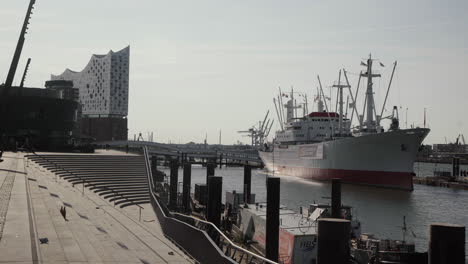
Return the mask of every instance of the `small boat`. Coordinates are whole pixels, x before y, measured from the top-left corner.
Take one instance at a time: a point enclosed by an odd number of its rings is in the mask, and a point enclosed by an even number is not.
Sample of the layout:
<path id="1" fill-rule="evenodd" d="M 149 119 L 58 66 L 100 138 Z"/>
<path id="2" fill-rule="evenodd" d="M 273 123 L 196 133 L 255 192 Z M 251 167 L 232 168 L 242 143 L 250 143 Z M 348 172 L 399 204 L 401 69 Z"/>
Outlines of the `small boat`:
<path id="1" fill-rule="evenodd" d="M 331 209 L 329 204 L 314 204 L 310 204 L 309 208 L 300 208 L 299 213 L 282 206 L 280 208 L 279 248 L 279 257 L 280 263 L 287 264 L 316 263 L 317 259 L 317 222 L 319 218 L 329 218 L 331 215 Z M 244 242 L 260 253 L 265 253 L 266 211 L 266 203 L 257 203 L 255 204 L 250 204 L 245 207 L 239 207 L 238 217 L 238 221 L 237 225 L 242 235 Z M 351 237 L 358 238 L 361 232 L 361 226 L 360 222 L 352 218 L 351 206 L 341 206 L 342 218 L 351 221 Z"/>

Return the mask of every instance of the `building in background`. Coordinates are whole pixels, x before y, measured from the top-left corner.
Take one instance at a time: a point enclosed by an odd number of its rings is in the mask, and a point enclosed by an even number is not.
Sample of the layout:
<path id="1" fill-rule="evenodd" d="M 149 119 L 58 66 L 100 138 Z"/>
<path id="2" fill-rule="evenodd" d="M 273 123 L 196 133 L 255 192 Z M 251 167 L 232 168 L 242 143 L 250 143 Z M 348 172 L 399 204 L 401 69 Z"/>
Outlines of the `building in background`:
<path id="1" fill-rule="evenodd" d="M 77 108 L 74 116 L 75 124 L 73 128 L 71 136 L 73 143 L 81 142 L 78 139 L 82 138 L 81 133 L 82 105 L 79 102 L 79 89 L 74 87 L 73 81 L 61 80 L 50 80 L 45 82 L 45 89 L 56 93 L 57 98 L 77 102 Z"/>
<path id="2" fill-rule="evenodd" d="M 128 47 L 116 52 L 111 51 L 104 55 L 93 55 L 85 68 L 81 71 L 77 72 L 67 69 L 60 75 L 52 75 L 51 80 L 56 81 L 60 80 L 73 82 L 73 86 L 79 90 L 79 101 L 82 106 L 82 115 L 80 125 L 80 129 L 82 136 L 94 137 L 97 141 L 118 140 L 127 140 L 128 126 L 127 120 L 128 110 L 129 88 L 129 60 L 130 48 Z"/>
<path id="3" fill-rule="evenodd" d="M 53 90 L 57 92 L 57 96 L 61 99 L 71 100 L 79 102 L 79 89 L 74 87 L 73 81 L 57 80 L 53 80 L 49 81 L 46 81 L 45 84 L 46 89 Z"/>

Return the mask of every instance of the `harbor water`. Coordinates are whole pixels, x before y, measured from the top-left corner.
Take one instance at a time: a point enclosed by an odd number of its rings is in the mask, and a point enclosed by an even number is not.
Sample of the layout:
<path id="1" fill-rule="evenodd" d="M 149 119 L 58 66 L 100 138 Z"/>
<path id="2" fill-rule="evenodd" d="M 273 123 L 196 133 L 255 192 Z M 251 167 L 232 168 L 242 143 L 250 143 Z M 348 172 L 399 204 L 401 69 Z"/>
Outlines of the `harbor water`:
<path id="1" fill-rule="evenodd" d="M 414 184 L 414 192 L 394 190 L 372 187 L 343 184 L 342 189 L 342 203 L 353 207 L 353 215 L 362 222 L 362 232 L 375 234 L 380 238 L 403 239 L 403 216 L 406 216 L 406 222 L 408 229 L 406 233 L 406 240 L 415 242 L 418 251 L 426 251 L 428 247 L 429 227 L 431 223 L 448 223 L 464 225 L 468 225 L 468 191 Z M 307 206 L 312 203 L 330 203 L 331 184 L 316 182 L 274 174 L 281 178 L 281 204 L 293 210 L 298 211 L 300 206 Z M 225 192 L 235 190 L 242 193 L 243 185 L 243 167 L 223 167 L 222 169 L 216 168 L 215 176 L 223 176 L 223 197 Z M 252 171 L 252 193 L 256 193 L 256 202 L 266 202 L 266 177 L 269 175 L 260 169 Z M 414 171 L 420 176 L 432 176 L 434 169 L 451 171 L 451 164 L 416 163 Z M 206 183 L 206 172 L 205 168 L 193 166 L 192 173 L 192 193 L 196 183 Z M 182 170 L 179 170 L 179 182 L 182 182 Z M 468 170 L 468 166 L 462 165 L 460 170 Z M 169 171 L 165 171 L 169 176 Z"/>

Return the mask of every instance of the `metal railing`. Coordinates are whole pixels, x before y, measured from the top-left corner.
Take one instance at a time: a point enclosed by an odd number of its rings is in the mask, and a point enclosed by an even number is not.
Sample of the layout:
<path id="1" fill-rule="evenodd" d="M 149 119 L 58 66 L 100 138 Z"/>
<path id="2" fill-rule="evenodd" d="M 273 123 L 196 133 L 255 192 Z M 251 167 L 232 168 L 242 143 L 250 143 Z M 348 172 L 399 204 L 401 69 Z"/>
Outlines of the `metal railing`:
<path id="1" fill-rule="evenodd" d="M 278 263 L 265 258 L 239 246 L 233 242 L 217 227 L 212 223 L 196 218 L 192 216 L 170 211 L 165 205 L 160 203 L 158 195 L 153 190 L 155 184 L 153 180 L 149 155 L 146 145 L 143 149 L 145 163 L 150 189 L 150 198 L 157 215 L 161 217 L 160 221 L 162 226 L 163 231 L 165 231 L 165 222 L 167 219 L 176 220 L 182 224 L 182 223 L 206 234 L 212 245 L 216 247 L 217 251 L 230 261 L 226 263 L 245 263 L 258 264 L 263 263 L 274 264 L 278 264 Z M 199 243 L 202 241 L 197 241 L 185 238 L 185 240 L 195 243 Z M 177 240 L 177 237 L 172 237 L 164 232 L 172 241 Z M 192 252 L 188 252 L 193 256 Z M 174 241 L 177 243 L 180 241 Z"/>
<path id="2" fill-rule="evenodd" d="M 78 178 L 82 183 L 82 195 L 84 195 L 85 184 L 88 184 L 88 186 L 93 186 L 92 182 L 85 178 L 81 176 L 76 174 L 73 172 L 46 158 L 36 153 L 32 152 L 33 156 L 37 157 L 45 161 L 54 166 L 55 170 L 57 171 L 61 171 L 66 173 L 70 176 Z M 144 208 L 130 200 L 126 197 L 121 194 L 117 191 L 110 188 L 106 186 L 99 186 L 99 187 L 111 192 L 115 195 L 122 198 L 130 204 L 136 205 L 139 209 L 139 221 L 141 221 L 141 210 L 144 210 Z M 73 187 L 80 183 L 71 183 Z M 56 176 L 56 181 L 59 177 L 57 173 L 56 172 L 55 174 Z M 26 155 L 25 158 L 29 159 L 30 155 Z M 114 207 L 116 204 L 116 200 L 114 200 Z M 30 165 L 28 161 L 27 166 Z"/>

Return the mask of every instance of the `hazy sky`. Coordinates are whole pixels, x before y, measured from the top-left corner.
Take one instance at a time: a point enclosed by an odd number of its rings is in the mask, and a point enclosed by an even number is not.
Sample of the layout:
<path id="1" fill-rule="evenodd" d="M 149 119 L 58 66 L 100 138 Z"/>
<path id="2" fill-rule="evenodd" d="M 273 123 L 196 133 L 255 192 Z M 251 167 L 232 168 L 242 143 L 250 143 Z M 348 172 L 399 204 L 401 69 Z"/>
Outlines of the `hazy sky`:
<path id="1" fill-rule="evenodd" d="M 275 117 L 272 99 L 281 85 L 284 90 L 294 86 L 297 91 L 307 92 L 312 99 L 317 83 L 316 74 L 320 75 L 324 86 L 330 86 L 337 80 L 339 68 L 346 68 L 350 73 L 350 81 L 355 89 L 360 61 L 371 53 L 386 65 L 382 70 L 384 78 L 375 81 L 376 103 L 380 110 L 394 59 L 399 61 L 387 107 L 390 111 L 393 105 L 401 106 L 401 125 L 405 126 L 406 107 L 408 110 L 408 124 L 423 125 L 423 109 L 427 107 L 427 123 L 432 130 L 425 143 L 453 141 L 458 133 L 467 133 L 468 94 L 465 77 L 468 73 L 468 0 L 434 1 L 430 0 L 358 1 L 275 1 L 213 0 L 209 1 L 101 0 L 62 1 L 56 0 L 37 0 L 15 82 L 19 83 L 25 62 L 29 56 L 32 60 L 26 84 L 30 86 L 42 87 L 51 74 L 60 74 L 66 68 L 80 70 L 85 67 L 92 54 L 106 54 L 109 49 L 118 50 L 131 45 L 130 69 L 129 136 L 141 131 L 146 138 L 148 130 L 154 132 L 156 141 L 165 142 L 202 142 L 207 132 L 209 143 L 217 143 L 220 128 L 223 143 L 248 142 L 248 138 L 242 137 L 236 131 L 247 129 L 262 119 L 269 108 Z M 1 0 L 0 17 L 0 78 L 5 79 L 29 0 Z M 364 98 L 359 96 L 358 105 L 362 104 Z"/>

